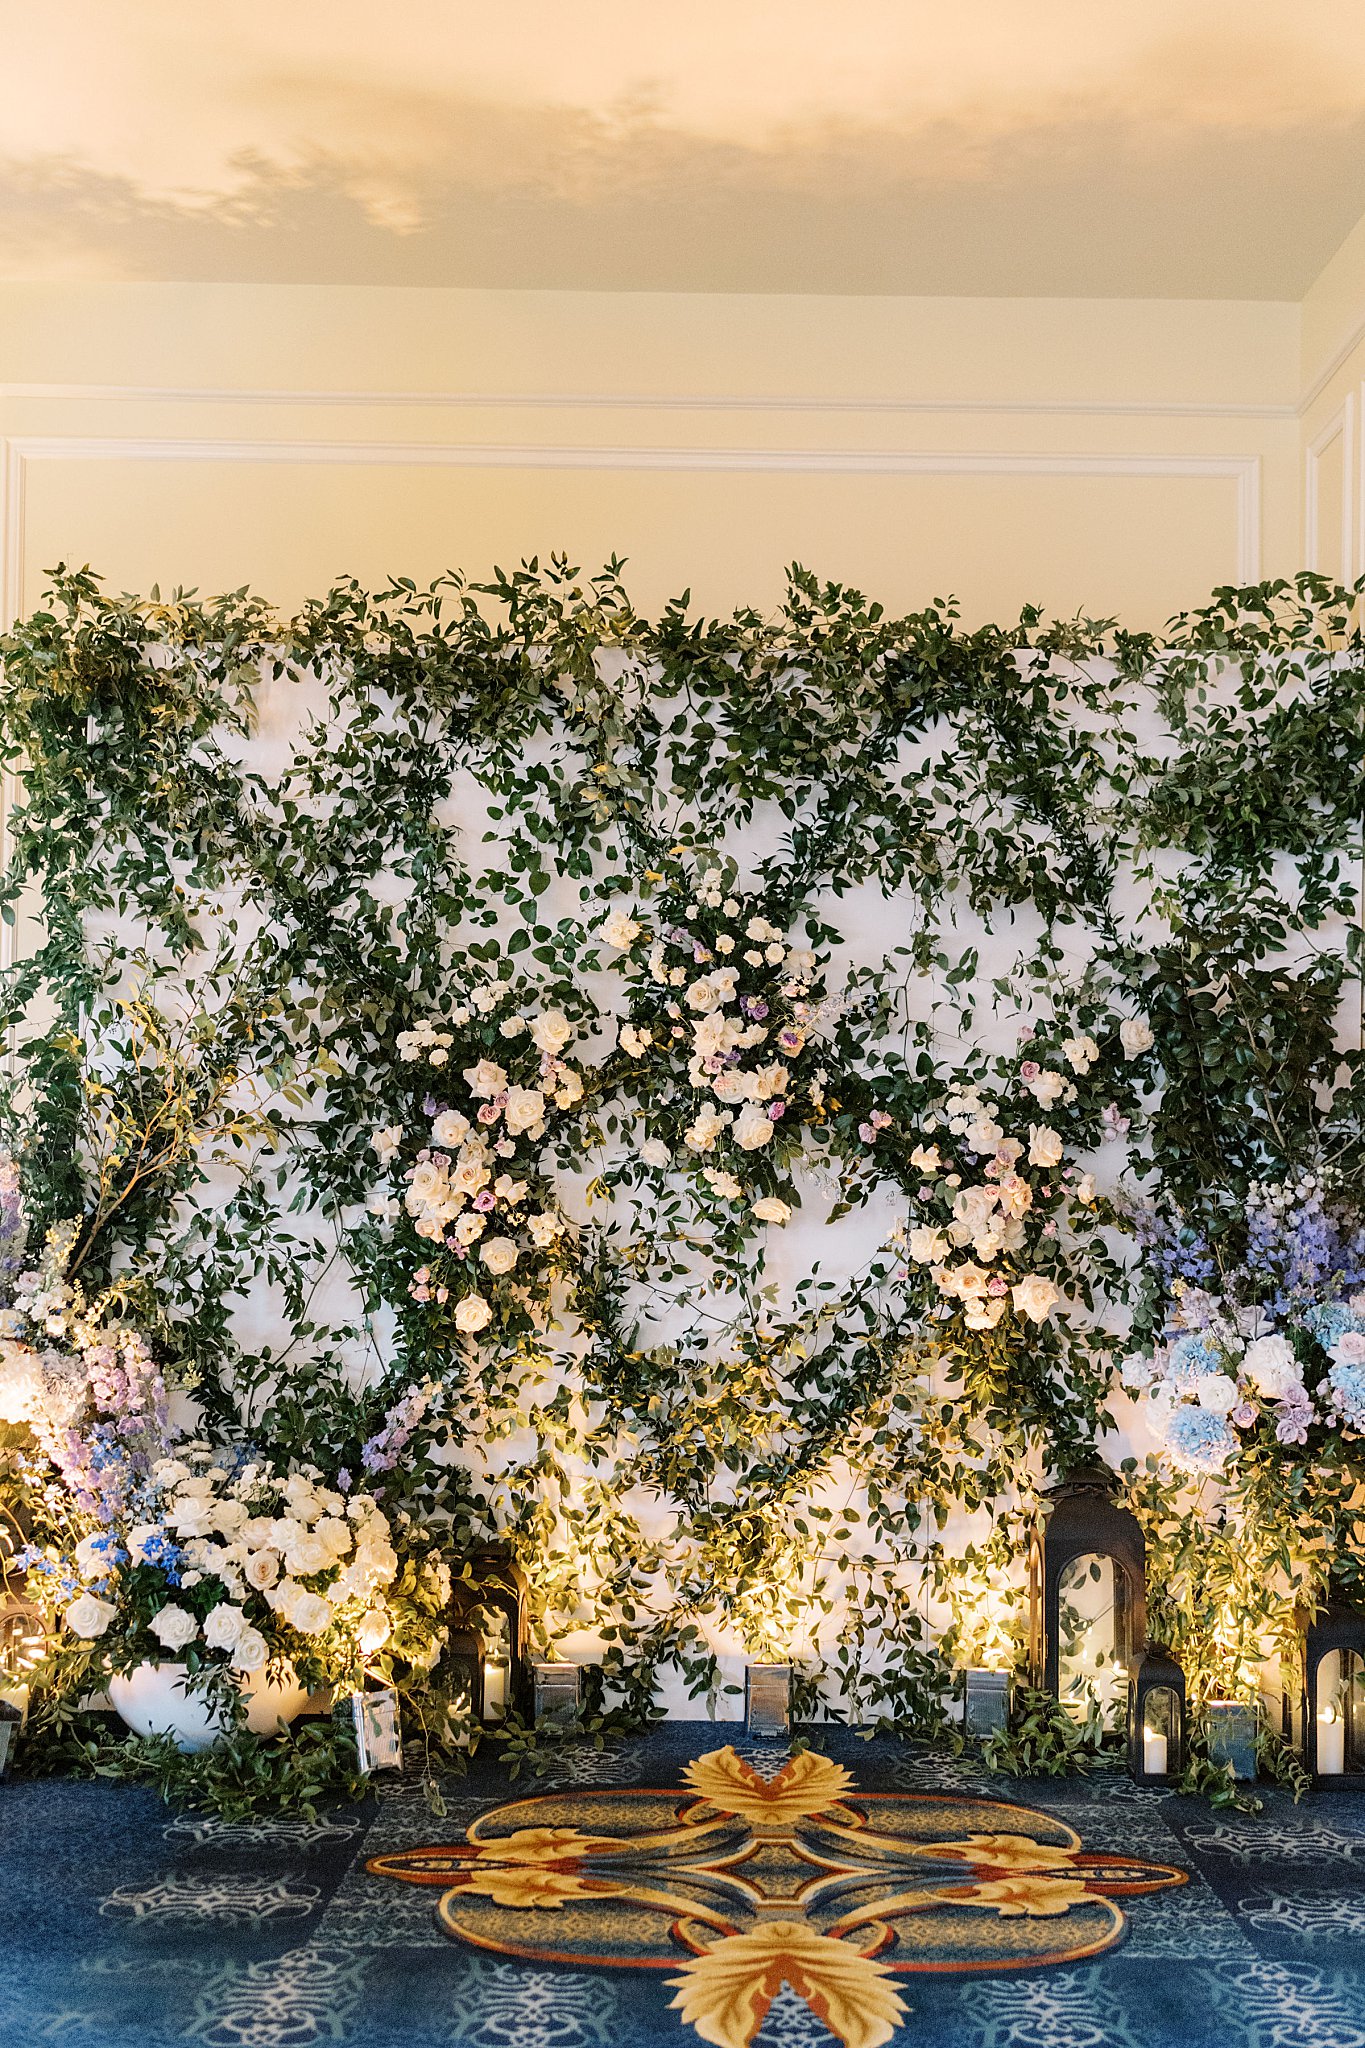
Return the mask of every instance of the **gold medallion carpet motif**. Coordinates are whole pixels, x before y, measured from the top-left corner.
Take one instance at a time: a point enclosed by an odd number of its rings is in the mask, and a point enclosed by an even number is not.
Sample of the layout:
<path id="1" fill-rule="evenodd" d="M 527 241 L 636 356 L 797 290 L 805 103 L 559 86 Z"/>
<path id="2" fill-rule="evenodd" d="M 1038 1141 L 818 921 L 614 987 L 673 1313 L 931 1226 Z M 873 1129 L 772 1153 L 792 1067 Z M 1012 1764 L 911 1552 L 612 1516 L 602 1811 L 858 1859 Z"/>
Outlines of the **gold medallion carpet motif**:
<path id="1" fill-rule="evenodd" d="M 1075 1831 L 1054 1816 L 978 1796 L 858 1791 L 847 1767 L 808 1751 L 795 1755 L 769 1780 L 727 1746 L 691 1761 L 683 1772 L 686 1790 L 567 1790 L 524 1798 L 480 1815 L 460 1843 L 377 1855 L 366 1862 L 371 1874 L 441 1888 L 438 1918 L 446 1933 L 478 1948 L 538 1963 L 671 1972 L 665 1981 L 681 2016 L 712 2048 L 748 2048 L 785 1983 L 846 2048 L 883 2048 L 910 2010 L 898 1980 L 922 1972 L 983 1972 L 1061 1964 L 1096 1955 L 1121 1939 L 1126 1919 L 1116 1900 L 1185 1884 L 1187 1874 L 1175 1866 L 1085 1851 Z"/>

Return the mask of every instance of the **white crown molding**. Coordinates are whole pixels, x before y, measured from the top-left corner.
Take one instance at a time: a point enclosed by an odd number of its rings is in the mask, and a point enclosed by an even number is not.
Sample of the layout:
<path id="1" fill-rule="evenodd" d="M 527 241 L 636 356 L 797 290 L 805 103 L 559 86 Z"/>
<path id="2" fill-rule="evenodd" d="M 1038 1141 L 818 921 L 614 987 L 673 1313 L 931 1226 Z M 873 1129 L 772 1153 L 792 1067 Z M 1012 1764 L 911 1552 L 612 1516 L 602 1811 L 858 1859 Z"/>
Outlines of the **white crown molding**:
<path id="1" fill-rule="evenodd" d="M 1077 416 L 1295 419 L 1301 409 L 1293 404 L 1243 404 L 1228 402 L 1097 400 L 990 400 L 959 398 L 851 398 L 725 394 L 540 393 L 435 392 L 154 386 L 108 384 L 0 382 L 0 400 L 105 401 L 261 406 L 453 410 L 732 412 L 803 414 Z"/>
<path id="2" fill-rule="evenodd" d="M 1081 453 L 656 447 L 652 448 L 463 442 L 459 443 L 59 436 L 11 436 L 5 445 L 0 617 L 16 617 L 24 586 L 25 489 L 28 464 L 58 461 L 292 463 L 469 468 L 775 473 L 779 474 L 1214 478 L 1231 481 L 1236 489 L 1236 579 L 1244 584 L 1259 580 L 1261 551 L 1260 456 L 1250 454 L 1196 455 Z"/>

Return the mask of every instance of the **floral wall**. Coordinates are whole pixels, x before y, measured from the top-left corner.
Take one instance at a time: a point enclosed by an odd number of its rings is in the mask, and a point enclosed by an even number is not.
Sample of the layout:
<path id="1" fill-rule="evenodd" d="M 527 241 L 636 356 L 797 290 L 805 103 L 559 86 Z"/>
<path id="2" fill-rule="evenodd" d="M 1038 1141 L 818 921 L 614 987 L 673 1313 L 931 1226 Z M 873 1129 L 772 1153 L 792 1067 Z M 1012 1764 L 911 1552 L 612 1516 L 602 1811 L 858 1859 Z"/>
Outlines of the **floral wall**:
<path id="1" fill-rule="evenodd" d="M 559 562 L 474 584 L 336 589 L 286 622 L 251 597 L 116 599 L 74 574 L 5 643 L 4 736 L 19 784 L 5 915 L 22 942 L 8 976 L 10 1197 L 34 1265 L 16 1290 L 6 1371 L 30 1385 L 35 1328 L 60 1343 L 75 1304 L 135 1325 L 165 1389 L 166 1426 L 232 1445 L 283 1482 L 363 1496 L 454 1563 L 488 1540 L 508 1542 L 530 1580 L 535 1640 L 592 1667 L 595 1702 L 617 1712 L 736 1710 L 746 1656 L 791 1658 L 805 1709 L 933 1725 L 954 1665 L 1013 1662 L 1022 1641 L 1022 1553 L 1041 1488 L 1100 1454 L 1145 1524 L 1154 1626 L 1184 1654 L 1197 1689 L 1254 1685 L 1288 1642 L 1295 1602 L 1358 1579 L 1365 1333 L 1359 1182 L 1362 659 L 1348 594 L 1316 580 L 1220 593 L 1159 641 L 1089 621 L 961 631 L 946 605 L 894 620 L 858 593 L 795 572 L 780 616 L 636 615 L 614 566 L 591 580 Z M 117 1393 L 95 1388 L 92 1412 L 117 1431 Z"/>

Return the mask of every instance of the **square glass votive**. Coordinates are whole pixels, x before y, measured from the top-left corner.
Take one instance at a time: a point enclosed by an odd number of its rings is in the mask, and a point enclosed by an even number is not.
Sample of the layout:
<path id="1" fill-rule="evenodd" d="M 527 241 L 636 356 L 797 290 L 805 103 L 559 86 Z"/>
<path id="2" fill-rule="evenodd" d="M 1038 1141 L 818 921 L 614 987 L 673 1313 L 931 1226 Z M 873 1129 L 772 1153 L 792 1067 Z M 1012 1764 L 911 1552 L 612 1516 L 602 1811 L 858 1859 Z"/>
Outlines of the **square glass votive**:
<path id="1" fill-rule="evenodd" d="M 570 1727 L 576 1722 L 579 1710 L 579 1669 L 576 1664 L 549 1660 L 533 1660 L 531 1666 L 533 1717 L 535 1725 Z"/>
<path id="2" fill-rule="evenodd" d="M 1210 1702 L 1205 1711 L 1206 1736 L 1210 1758 L 1216 1763 L 1226 1763 L 1239 1781 L 1253 1781 L 1257 1775 L 1256 1744 L 1258 1729 L 1258 1711 L 1256 1705 L 1235 1701 Z"/>
<path id="3" fill-rule="evenodd" d="M 792 1668 L 789 1663 L 767 1662 L 750 1662 L 746 1669 L 745 1728 L 749 1736 L 786 1738 L 790 1732 L 790 1699 Z"/>
<path id="4" fill-rule="evenodd" d="M 962 1717 L 964 1732 L 969 1738 L 983 1740 L 1007 1729 L 1011 1703 L 1011 1678 L 1009 1673 L 981 1668 L 967 1668 L 959 1674 L 962 1702 Z"/>

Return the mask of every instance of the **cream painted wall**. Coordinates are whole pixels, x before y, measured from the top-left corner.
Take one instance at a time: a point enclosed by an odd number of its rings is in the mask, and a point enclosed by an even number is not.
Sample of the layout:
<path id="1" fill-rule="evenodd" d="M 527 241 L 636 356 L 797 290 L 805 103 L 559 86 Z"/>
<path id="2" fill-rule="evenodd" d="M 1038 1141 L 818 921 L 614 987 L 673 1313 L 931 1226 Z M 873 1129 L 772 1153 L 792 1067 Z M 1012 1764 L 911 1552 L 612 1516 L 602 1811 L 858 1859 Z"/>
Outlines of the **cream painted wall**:
<path id="1" fill-rule="evenodd" d="M 1365 459 L 1360 429 L 1365 393 L 1365 220 L 1361 221 L 1321 274 L 1302 303 L 1303 453 L 1303 553 L 1305 564 L 1350 581 L 1365 572 Z"/>
<path id="2" fill-rule="evenodd" d="M 253 585 L 286 606 L 338 575 L 426 574 L 562 549 L 587 567 L 619 551 L 638 602 L 651 607 L 689 584 L 699 605 L 772 604 L 791 558 L 906 609 L 956 591 L 969 621 L 1013 615 L 1026 600 L 1063 615 L 1082 608 L 1150 628 L 1218 583 L 1293 569 L 1300 553 L 1299 309 L 1291 305 L 1204 301 L 917 300 L 162 285 L 0 286 L 0 432 L 4 445 L 3 602 L 9 617 L 33 605 L 53 563 L 89 561 L 122 588 Z"/>

